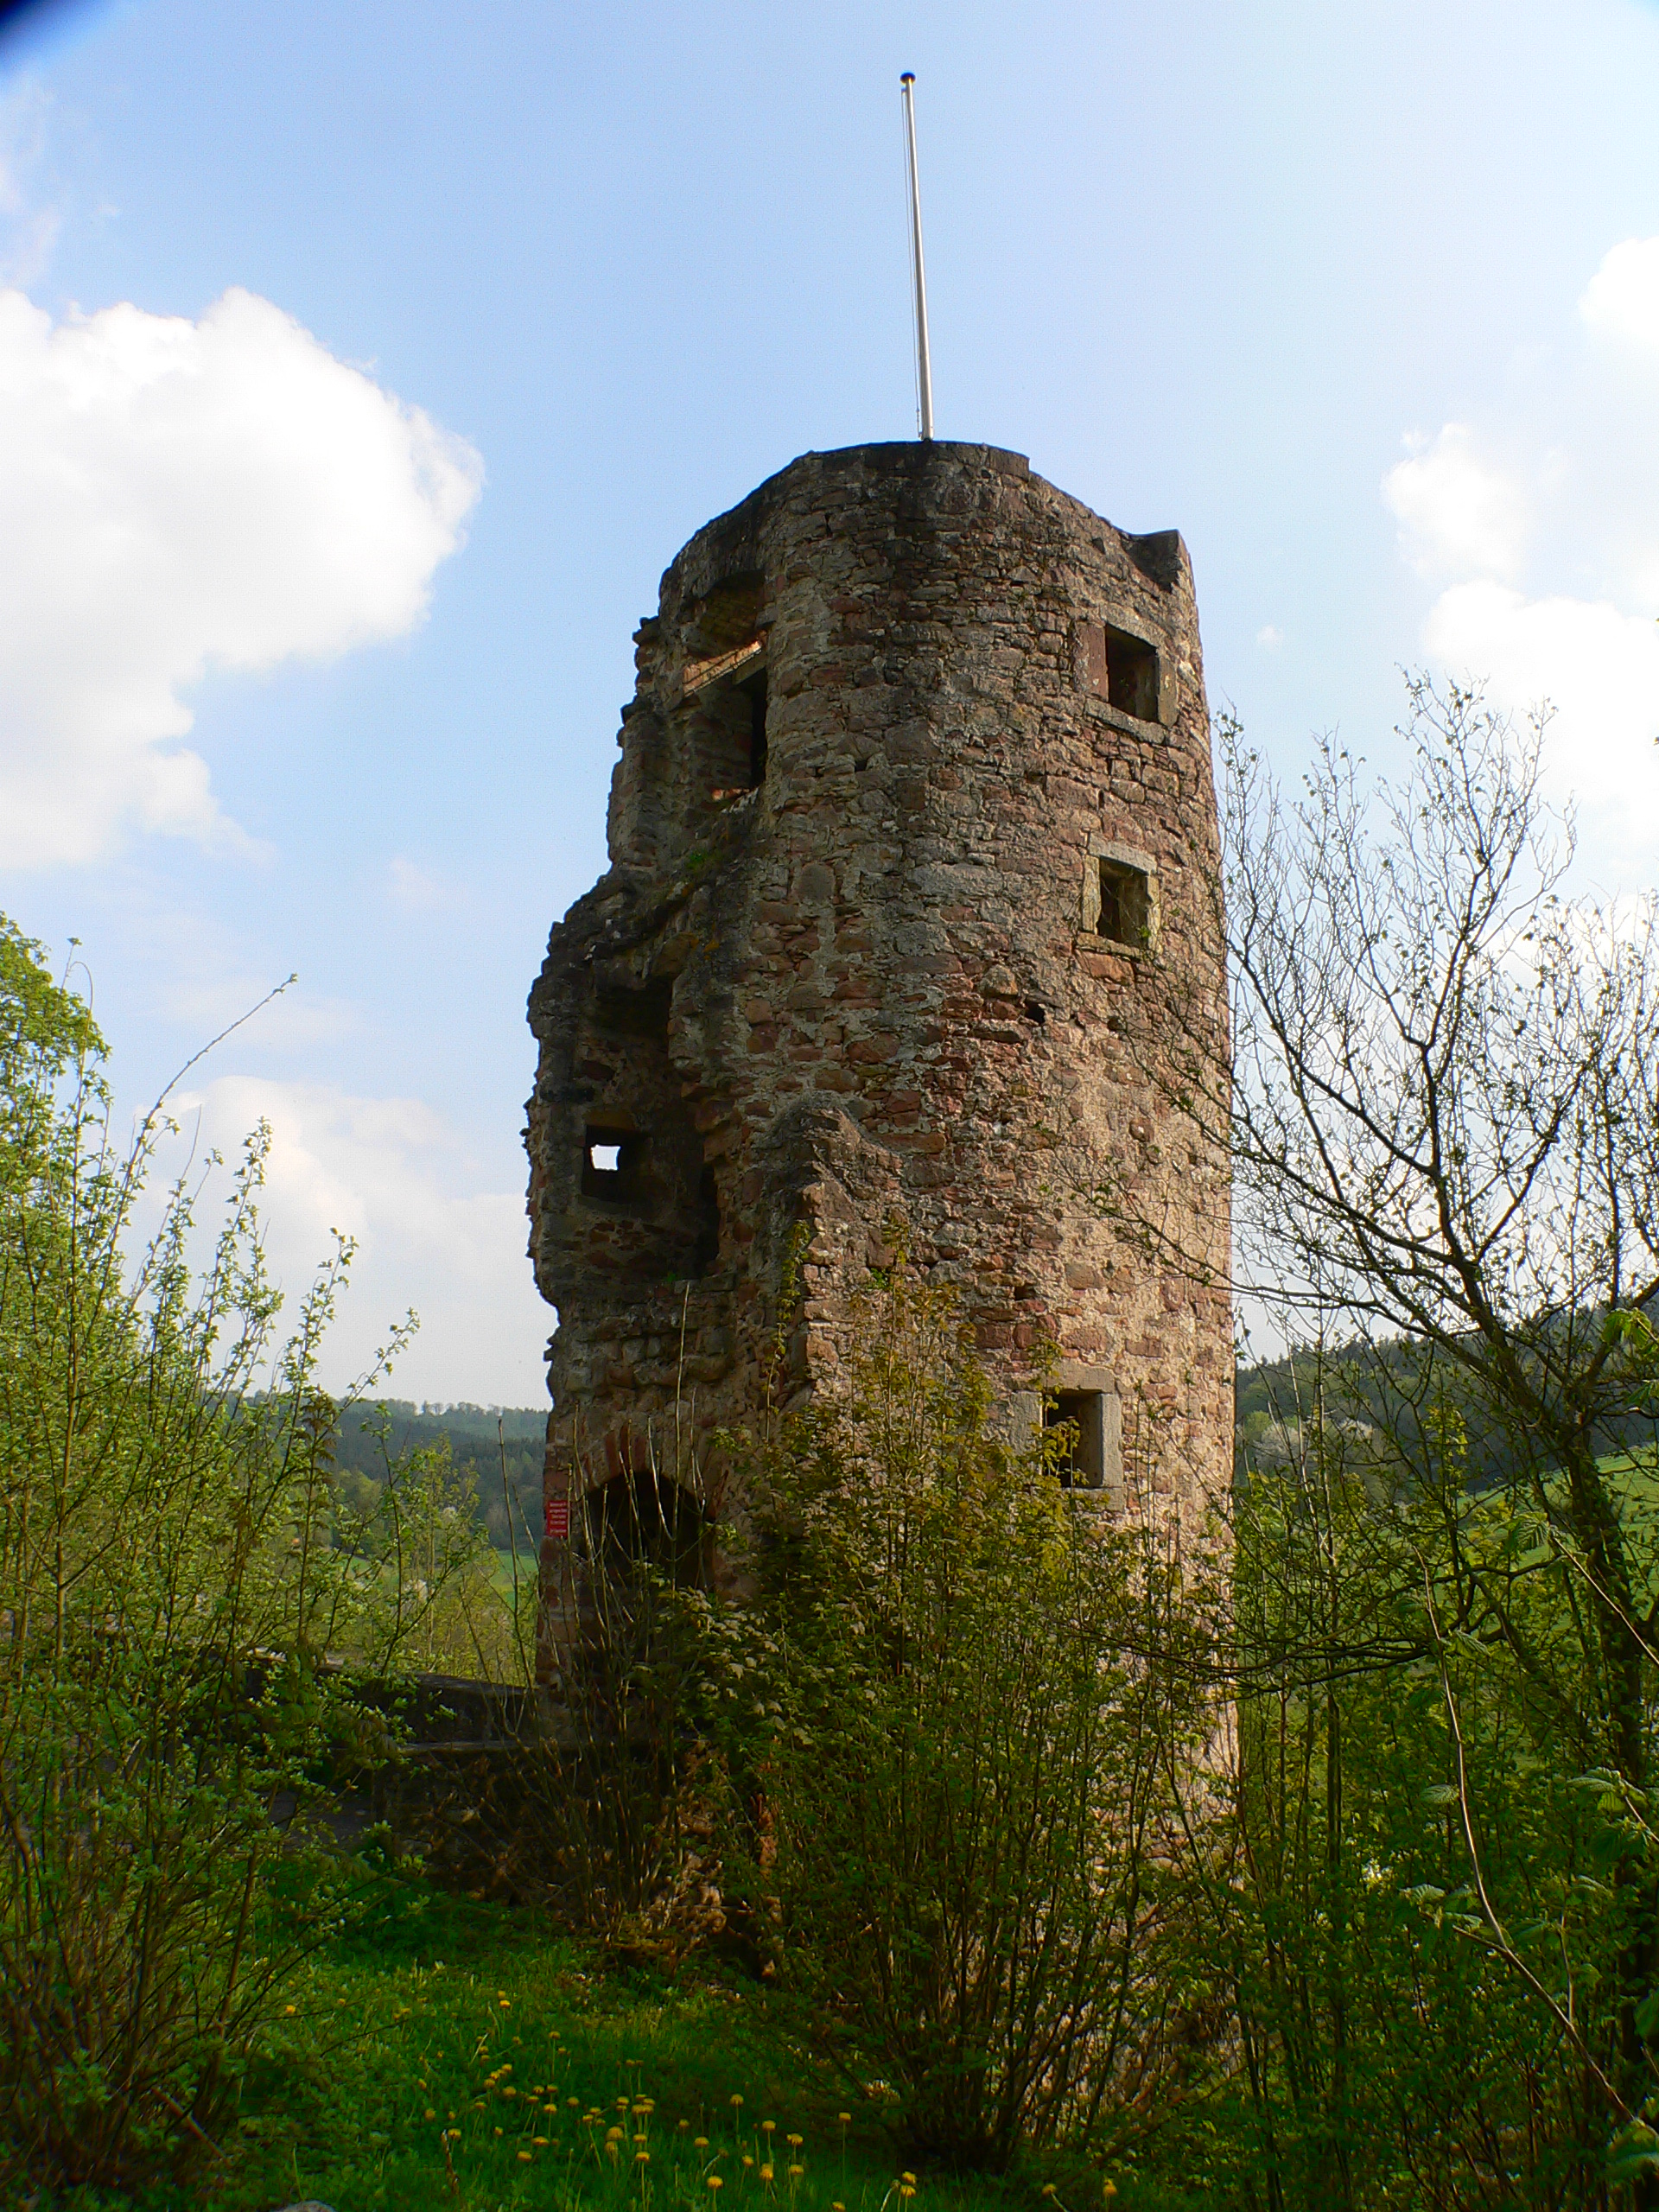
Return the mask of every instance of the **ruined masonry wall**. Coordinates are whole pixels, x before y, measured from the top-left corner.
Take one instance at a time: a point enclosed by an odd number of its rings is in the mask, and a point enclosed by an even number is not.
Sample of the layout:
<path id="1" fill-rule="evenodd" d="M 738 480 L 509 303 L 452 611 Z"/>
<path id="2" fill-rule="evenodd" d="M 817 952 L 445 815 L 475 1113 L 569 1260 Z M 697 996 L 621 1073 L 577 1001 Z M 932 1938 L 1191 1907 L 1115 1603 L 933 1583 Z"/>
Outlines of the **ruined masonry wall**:
<path id="1" fill-rule="evenodd" d="M 602 1482 L 754 1411 L 792 1227 L 810 1235 L 789 1387 L 830 1386 L 849 1353 L 848 1308 L 895 1208 L 907 1219 L 914 1263 L 965 1287 L 978 1344 L 1004 1393 L 1030 1393 L 1043 1344 L 1061 1346 L 1061 1384 L 1104 1386 L 1119 1402 L 1131 1510 L 1192 1516 L 1231 1467 L 1227 1174 L 1171 1099 L 1179 1039 L 1196 1004 L 1225 1052 L 1224 972 L 1212 906 L 1217 851 L 1209 731 L 1190 566 L 1179 537 L 1129 537 L 995 448 L 933 442 L 805 454 L 695 537 L 664 575 L 659 611 L 637 633 L 638 694 L 625 711 L 609 815 L 610 870 L 555 928 L 530 1009 L 541 1053 L 529 1121 L 531 1249 L 541 1291 L 560 1314 L 550 1352 L 550 1497 Z M 1185 1268 L 1116 1235 L 1092 1195 L 1116 1176 L 1201 1267 Z M 1126 869 L 1133 928 L 1102 911 L 1102 861 Z"/>

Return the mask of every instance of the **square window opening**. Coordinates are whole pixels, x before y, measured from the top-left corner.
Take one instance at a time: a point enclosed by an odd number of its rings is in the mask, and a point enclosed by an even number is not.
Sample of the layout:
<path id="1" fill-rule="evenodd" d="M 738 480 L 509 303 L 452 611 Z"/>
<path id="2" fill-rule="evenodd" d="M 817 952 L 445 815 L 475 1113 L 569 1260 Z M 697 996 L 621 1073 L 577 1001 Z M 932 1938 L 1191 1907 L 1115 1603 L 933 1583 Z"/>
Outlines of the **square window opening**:
<path id="1" fill-rule="evenodd" d="M 637 1198 L 646 1147 L 646 1138 L 634 1132 L 591 1126 L 584 1131 L 581 1188 L 583 1196 L 601 1200 L 627 1202 Z"/>
<path id="2" fill-rule="evenodd" d="M 1106 1427 L 1104 1393 L 1099 1390 L 1061 1391 L 1044 1408 L 1044 1428 L 1065 1432 L 1062 1458 L 1057 1468 L 1062 1487 L 1097 1490 L 1106 1485 Z"/>
<path id="3" fill-rule="evenodd" d="M 1147 872 L 1124 862 L 1103 858 L 1099 862 L 1099 907 L 1096 931 L 1100 937 L 1128 947 L 1143 950 L 1150 945 L 1152 911 L 1149 879 Z"/>

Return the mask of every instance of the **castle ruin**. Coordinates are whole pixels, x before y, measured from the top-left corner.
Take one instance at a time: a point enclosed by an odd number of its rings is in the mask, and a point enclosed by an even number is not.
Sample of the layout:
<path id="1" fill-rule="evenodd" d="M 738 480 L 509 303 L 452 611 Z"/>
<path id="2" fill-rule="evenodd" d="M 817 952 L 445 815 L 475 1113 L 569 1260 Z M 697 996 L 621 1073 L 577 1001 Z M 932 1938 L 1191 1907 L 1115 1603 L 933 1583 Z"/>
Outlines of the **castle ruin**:
<path id="1" fill-rule="evenodd" d="M 1225 1052 L 1224 969 L 1213 899 L 1219 846 L 1192 569 L 1178 534 L 1126 535 L 997 448 L 930 441 L 804 454 L 695 536 L 664 575 L 659 608 L 637 632 L 637 696 L 625 709 L 608 817 L 609 870 L 556 927 L 529 1007 L 540 1058 L 529 1115 L 531 1248 L 541 1293 L 559 1312 L 550 1356 L 549 1531 L 562 1530 L 569 1499 L 673 1468 L 715 1425 L 741 1425 L 757 1412 L 790 1249 L 803 1255 L 787 1387 L 795 1395 L 833 1387 L 849 1355 L 850 1306 L 896 1213 L 924 1277 L 958 1281 L 980 1350 L 1015 1426 L 1057 1417 L 1077 1424 L 1070 1478 L 1109 1509 L 1191 1517 L 1231 1474 L 1227 1168 L 1178 1103 L 1176 1029 L 1191 1046 L 1194 1007 Z M 1155 1249 L 1121 1233 L 1097 1201 L 1114 1187 L 1160 1230 Z"/>

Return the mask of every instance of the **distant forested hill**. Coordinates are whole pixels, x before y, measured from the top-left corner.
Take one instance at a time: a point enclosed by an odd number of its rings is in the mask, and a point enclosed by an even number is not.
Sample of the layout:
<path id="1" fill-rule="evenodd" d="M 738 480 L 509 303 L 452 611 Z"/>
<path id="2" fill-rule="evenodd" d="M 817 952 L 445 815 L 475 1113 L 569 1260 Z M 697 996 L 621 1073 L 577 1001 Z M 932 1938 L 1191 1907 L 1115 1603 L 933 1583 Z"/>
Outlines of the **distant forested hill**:
<path id="1" fill-rule="evenodd" d="M 1308 1354 L 1236 1369 L 1236 1445 L 1238 1471 L 1289 1457 L 1302 1423 L 1312 1421 L 1323 1394 L 1328 1413 L 1344 1424 L 1417 1443 L 1420 1423 L 1433 1405 L 1459 1406 L 1462 1384 L 1456 1370 L 1443 1360 L 1430 1371 L 1422 1368 L 1420 1349 L 1402 1340 L 1364 1351 L 1338 1350 L 1328 1354 L 1323 1368 Z M 1477 1411 L 1467 1412 L 1467 1464 L 1469 1482 L 1476 1490 L 1513 1479 L 1525 1470 L 1514 1440 L 1491 1433 Z M 1633 1411 L 1608 1425 L 1601 1445 L 1607 1451 L 1652 1455 L 1659 1443 L 1659 1411 Z"/>
<path id="2" fill-rule="evenodd" d="M 531 1549 L 539 1541 L 543 1524 L 542 1477 L 547 1414 L 545 1408 L 494 1408 L 469 1404 L 422 1404 L 390 1398 L 359 1402 L 343 1416 L 336 1438 L 335 1463 L 348 1496 L 359 1483 L 383 1483 L 388 1464 L 401 1454 L 448 1440 L 455 1465 L 474 1469 L 480 1518 L 498 1549 Z"/>

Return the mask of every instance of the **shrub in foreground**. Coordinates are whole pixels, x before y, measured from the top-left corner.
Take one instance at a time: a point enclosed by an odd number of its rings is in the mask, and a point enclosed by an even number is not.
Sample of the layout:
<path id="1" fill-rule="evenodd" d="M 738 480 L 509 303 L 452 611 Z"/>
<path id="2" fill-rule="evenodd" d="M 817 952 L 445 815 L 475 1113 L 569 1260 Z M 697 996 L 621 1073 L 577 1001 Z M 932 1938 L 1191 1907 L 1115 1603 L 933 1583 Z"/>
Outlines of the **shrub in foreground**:
<path id="1" fill-rule="evenodd" d="M 1178 1566 L 1114 1519 L 1101 1496 L 1061 1487 L 1058 1437 L 1015 1451 L 995 1427 L 989 1390 L 948 1294 L 918 1286 L 900 1263 L 861 1316 L 864 1344 L 844 1397 L 784 1421 L 747 1469 L 765 1530 L 756 1564 L 764 1585 L 741 1677 L 727 1681 L 728 1709 L 773 1708 L 759 1774 L 769 1818 L 785 1962 L 844 2024 L 851 2062 L 885 2083 L 896 2136 L 914 2154 L 999 2170 L 1024 2145 L 1108 2143 L 1139 2130 L 1136 2107 L 1167 2090 L 1182 2069 L 1185 1995 L 1160 1974 L 1171 1773 L 1201 1755 L 1207 1715 L 1179 1657 L 1187 1610 Z"/>

